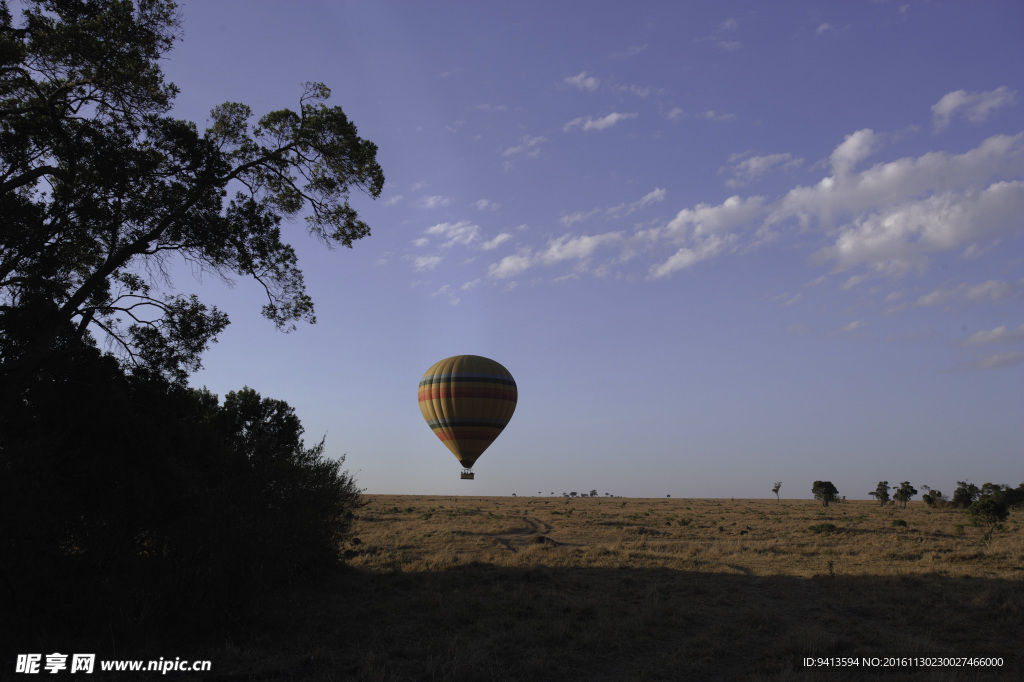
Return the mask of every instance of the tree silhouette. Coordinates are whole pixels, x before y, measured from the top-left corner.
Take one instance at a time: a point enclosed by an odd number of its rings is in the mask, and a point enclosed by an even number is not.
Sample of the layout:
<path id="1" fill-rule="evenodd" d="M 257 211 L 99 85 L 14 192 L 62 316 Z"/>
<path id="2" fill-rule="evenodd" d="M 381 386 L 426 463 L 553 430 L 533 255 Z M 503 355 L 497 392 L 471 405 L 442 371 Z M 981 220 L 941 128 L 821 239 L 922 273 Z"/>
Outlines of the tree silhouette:
<path id="1" fill-rule="evenodd" d="M 894 495 L 895 499 L 903 503 L 903 508 L 906 508 L 907 503 L 918 491 L 907 481 L 903 481 L 897 490 Z"/>
<path id="2" fill-rule="evenodd" d="M 812 488 L 812 492 L 815 498 L 823 502 L 823 506 L 827 507 L 831 501 L 835 501 L 838 495 L 838 490 L 832 482 L 828 481 L 814 481 Z"/>
<path id="3" fill-rule="evenodd" d="M 3 126 L 0 209 L 5 221 L 0 237 L 0 381 L 11 390 L 23 385 L 46 358 L 62 351 L 61 338 L 88 339 L 91 332 L 112 340 L 126 360 L 179 381 L 200 367 L 200 355 L 228 323 L 226 314 L 190 295 L 171 293 L 162 276 L 174 255 L 201 271 L 255 279 L 267 297 L 262 313 L 282 330 L 294 329 L 296 321 L 315 322 L 313 303 L 306 292 L 294 249 L 281 239 L 281 222 L 307 212 L 307 231 L 326 244 L 347 246 L 370 233 L 348 201 L 352 188 L 379 197 L 384 181 L 373 143 L 362 139 L 339 106 L 326 106 L 331 91 L 320 83 L 306 83 L 296 111 L 281 109 L 254 121 L 249 106 L 231 102 L 214 107 L 206 131 L 169 115 L 179 88 L 165 81 L 160 64 L 179 34 L 173 1 L 129 2 L 26 1 L 20 27 L 5 6 L 0 16 L 6 66 L 0 70 L 0 116 Z"/>
<path id="4" fill-rule="evenodd" d="M 870 496 L 874 497 L 879 501 L 881 506 L 884 506 L 890 499 L 889 491 L 892 486 L 889 486 L 887 481 L 880 481 L 875 491 L 869 493 Z"/>

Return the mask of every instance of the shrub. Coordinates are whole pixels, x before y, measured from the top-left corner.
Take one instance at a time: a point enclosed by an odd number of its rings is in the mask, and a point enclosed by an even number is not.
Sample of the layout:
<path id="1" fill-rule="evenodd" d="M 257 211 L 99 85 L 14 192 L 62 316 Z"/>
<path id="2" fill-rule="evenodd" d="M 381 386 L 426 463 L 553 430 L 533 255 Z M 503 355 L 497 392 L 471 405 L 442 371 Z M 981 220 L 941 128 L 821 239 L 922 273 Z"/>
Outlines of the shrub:
<path id="1" fill-rule="evenodd" d="M 808 529 L 817 534 L 829 535 L 833 533 L 837 532 L 837 527 L 831 523 L 821 523 L 810 526 Z"/>
<path id="2" fill-rule="evenodd" d="M 973 525 L 986 525 L 993 526 L 1004 521 L 1008 518 L 1009 512 L 1005 503 L 992 497 L 984 497 L 977 500 L 970 505 L 966 512 Z"/>
<path id="3" fill-rule="evenodd" d="M 101 621 L 108 630 L 133 631 L 140 625 L 210 624 L 215 618 L 235 618 L 278 587 L 299 581 L 316 569 L 336 564 L 361 494 L 340 462 L 323 457 L 324 441 L 306 448 L 299 419 L 285 402 L 263 399 L 251 388 L 227 395 L 222 406 L 210 392 L 193 390 L 144 373 L 126 375 L 115 360 L 80 346 L 35 378 L 25 400 L 8 405 L 0 429 L 0 572 L 10 589 L 0 591 L 0 610 L 10 622 L 55 624 L 77 631 Z"/>
<path id="4" fill-rule="evenodd" d="M 907 524 L 905 520 L 901 519 L 896 519 L 891 522 L 892 527 L 907 527 Z"/>

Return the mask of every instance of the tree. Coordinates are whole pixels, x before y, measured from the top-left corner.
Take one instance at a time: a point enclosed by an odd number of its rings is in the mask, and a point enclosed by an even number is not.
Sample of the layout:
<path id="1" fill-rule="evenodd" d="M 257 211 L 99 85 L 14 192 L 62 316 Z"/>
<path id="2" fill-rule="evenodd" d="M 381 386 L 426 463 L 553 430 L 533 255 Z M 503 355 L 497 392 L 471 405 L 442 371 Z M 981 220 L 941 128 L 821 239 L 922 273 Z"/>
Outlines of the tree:
<path id="1" fill-rule="evenodd" d="M 903 503 L 903 508 L 906 508 L 907 502 L 919 492 L 907 481 L 901 482 L 901 483 L 899 488 L 894 495 L 895 499 Z"/>
<path id="2" fill-rule="evenodd" d="M 229 319 L 194 296 L 174 295 L 166 284 L 172 256 L 222 277 L 252 277 L 267 295 L 262 313 L 284 332 L 316 319 L 293 248 L 282 240 L 281 222 L 305 213 L 308 232 L 329 246 L 347 246 L 370 233 L 348 201 L 353 188 L 377 198 L 385 182 L 372 143 L 362 139 L 339 107 L 325 105 L 331 93 L 323 84 L 306 84 L 297 111 L 275 110 L 252 125 L 250 108 L 233 102 L 214 107 L 207 130 L 168 115 L 178 87 L 164 81 L 160 63 L 179 35 L 175 4 L 168 0 L 23 0 L 18 23 L 4 0 L 0 2 L 0 473 L 0 610 L 14 622 L 66 623 L 62 613 L 95 614 L 86 620 L 130 627 L 176 610 L 195 618 L 234 616 L 273 585 L 288 583 L 311 569 L 336 562 L 361 492 L 337 461 L 324 457 L 324 441 L 307 448 L 300 423 L 290 406 L 247 389 L 218 397 L 187 388 L 184 381 Z M 100 352 L 98 338 L 111 342 L 117 354 Z"/>
<path id="3" fill-rule="evenodd" d="M 870 492 L 869 495 L 876 498 L 883 507 L 890 499 L 889 491 L 891 487 L 889 486 L 887 481 L 880 481 L 874 492 Z"/>
<path id="4" fill-rule="evenodd" d="M 782 482 L 775 482 L 773 489 L 772 487 L 772 491 L 777 497 L 777 501 L 779 501 L 779 492 L 781 488 Z"/>
<path id="5" fill-rule="evenodd" d="M 922 495 L 922 500 L 929 506 L 934 506 L 943 503 L 945 500 L 945 496 L 942 492 L 924 484 L 921 488 L 925 491 Z"/>
<path id="6" fill-rule="evenodd" d="M 1009 514 L 1007 505 L 991 496 L 984 496 L 975 501 L 967 508 L 966 513 L 974 525 L 987 525 L 991 527 L 1006 520 Z"/>
<path id="7" fill-rule="evenodd" d="M 957 481 L 958 486 L 954 492 L 952 500 L 953 506 L 962 508 L 966 508 L 979 497 L 980 492 L 978 488 L 975 484 L 964 481 Z"/>
<path id="8" fill-rule="evenodd" d="M 179 382 L 200 367 L 201 354 L 229 322 L 226 314 L 192 296 L 167 292 L 165 271 L 175 255 L 198 270 L 255 279 L 267 295 L 262 313 L 280 329 L 290 331 L 298 321 L 315 322 L 313 302 L 306 292 L 294 249 L 281 239 L 281 222 L 305 212 L 308 232 L 329 246 L 347 246 L 371 232 L 348 201 L 353 187 L 377 198 L 385 180 L 376 158 L 376 145 L 361 138 L 340 107 L 325 105 L 331 91 L 321 83 L 306 83 L 297 109 L 270 112 L 253 124 L 251 108 L 236 102 L 213 107 L 208 128 L 200 134 L 195 124 L 168 116 L 179 88 L 165 81 L 160 62 L 179 37 L 175 3 L 169 0 L 27 0 L 18 26 L 5 1 L 0 7 L 0 186 L 0 329 L 0 383 L 15 393 L 47 359 L 64 351 L 68 337 L 88 341 L 92 333 L 108 338 L 130 364 L 147 367 Z"/>
<path id="9" fill-rule="evenodd" d="M 832 482 L 828 481 L 815 481 L 812 486 L 812 492 L 815 498 L 823 502 L 823 506 L 827 507 L 831 501 L 835 501 L 838 495 L 838 490 Z"/>
<path id="10" fill-rule="evenodd" d="M 589 494 L 590 497 L 597 497 L 598 495 L 598 493 L 596 489 L 592 489 Z"/>

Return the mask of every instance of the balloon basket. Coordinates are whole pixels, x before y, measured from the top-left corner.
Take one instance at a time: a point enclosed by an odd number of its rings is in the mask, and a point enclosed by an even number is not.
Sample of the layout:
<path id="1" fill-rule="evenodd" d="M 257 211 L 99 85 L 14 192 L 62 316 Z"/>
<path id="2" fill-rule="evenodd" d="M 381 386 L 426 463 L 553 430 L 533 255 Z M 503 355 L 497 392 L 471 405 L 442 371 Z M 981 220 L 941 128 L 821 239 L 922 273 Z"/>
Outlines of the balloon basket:
<path id="1" fill-rule="evenodd" d="M 467 470 L 461 472 L 460 478 L 464 480 L 474 480 L 475 476 L 474 472 Z"/>

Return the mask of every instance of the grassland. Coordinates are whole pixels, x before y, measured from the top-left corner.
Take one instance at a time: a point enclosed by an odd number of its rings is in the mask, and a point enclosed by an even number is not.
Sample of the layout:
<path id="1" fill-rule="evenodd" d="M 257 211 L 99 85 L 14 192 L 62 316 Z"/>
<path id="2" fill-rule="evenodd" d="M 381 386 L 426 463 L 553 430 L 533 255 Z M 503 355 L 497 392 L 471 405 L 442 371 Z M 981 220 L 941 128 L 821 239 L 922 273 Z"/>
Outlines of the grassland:
<path id="1" fill-rule="evenodd" d="M 1024 679 L 1020 650 L 1024 647 L 1024 537 L 1019 510 L 995 533 L 966 524 L 961 512 L 911 502 L 906 509 L 855 501 L 823 507 L 816 501 L 481 497 L 370 496 L 356 523 L 356 539 L 346 550 L 347 567 L 316 590 L 297 591 L 289 603 L 268 611 L 257 629 L 240 630 L 238 641 L 213 653 L 219 671 L 288 671 L 297 678 L 350 680 L 623 680 L 738 679 Z M 804 669 L 803 657 L 1002 656 L 1003 668 Z M 312 656 L 312 663 L 293 671 L 291 664 Z"/>

